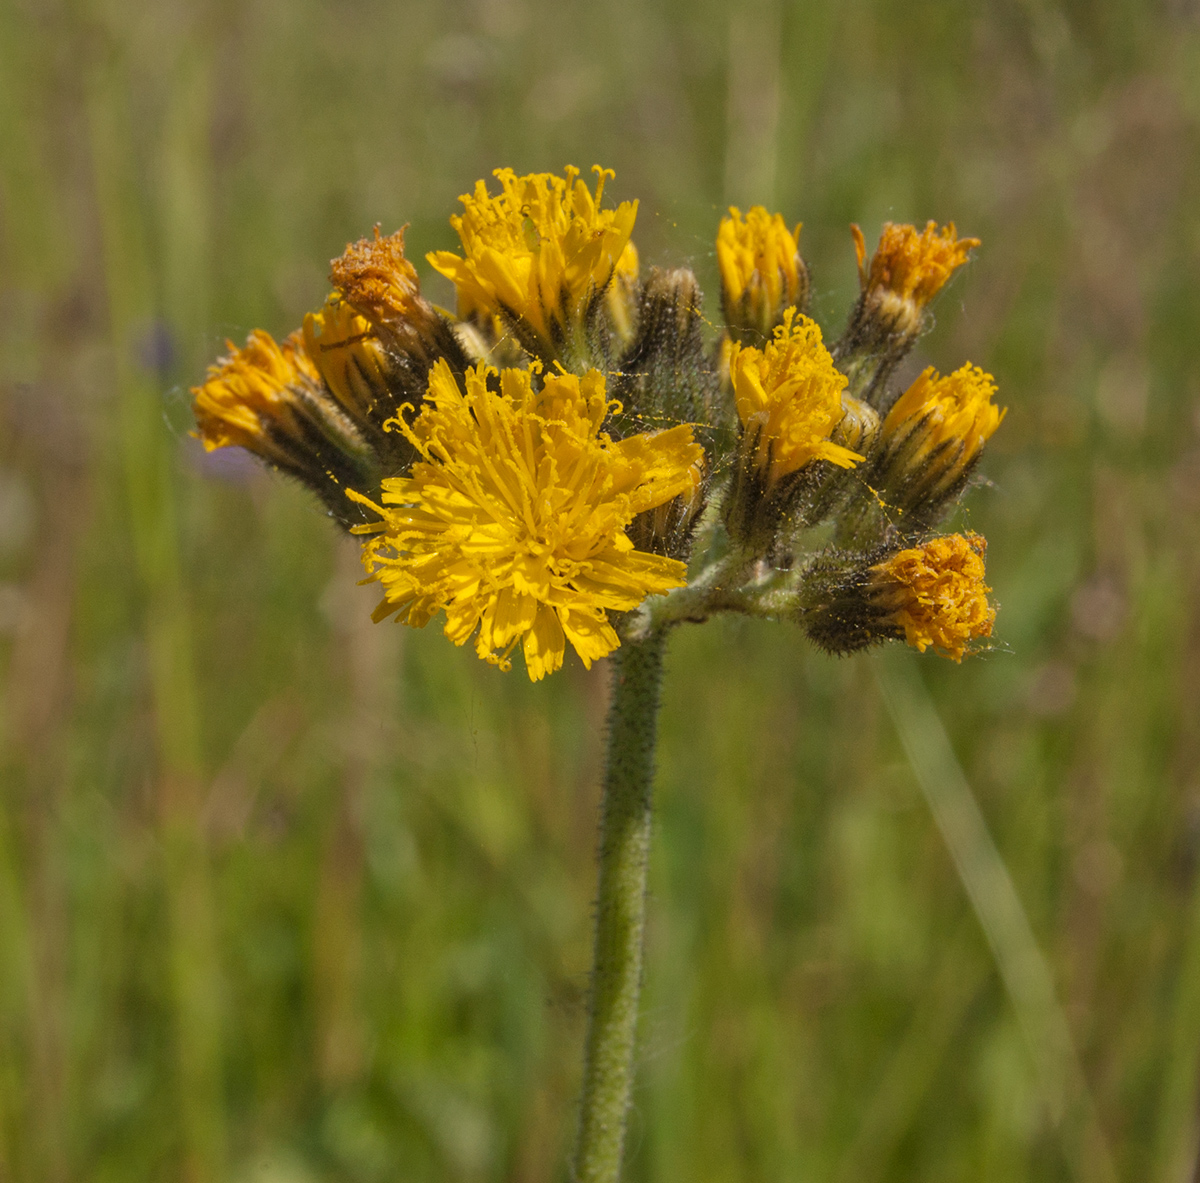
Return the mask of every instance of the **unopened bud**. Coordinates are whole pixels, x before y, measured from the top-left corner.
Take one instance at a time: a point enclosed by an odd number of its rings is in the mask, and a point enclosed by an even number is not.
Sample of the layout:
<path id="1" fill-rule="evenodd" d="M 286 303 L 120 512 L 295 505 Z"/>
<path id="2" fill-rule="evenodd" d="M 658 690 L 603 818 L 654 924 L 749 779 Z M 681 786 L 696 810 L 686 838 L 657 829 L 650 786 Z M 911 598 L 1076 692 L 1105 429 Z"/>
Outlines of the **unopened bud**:
<path id="1" fill-rule="evenodd" d="M 382 476 L 377 458 L 351 420 L 327 392 L 295 332 L 280 345 L 260 329 L 252 333 L 243 349 L 227 341 L 228 355 L 209 367 L 205 383 L 192 389 L 197 434 L 207 451 L 228 446 L 242 447 L 277 469 L 292 475 L 318 494 L 338 521 L 349 527 L 362 516 L 346 495 L 346 488 L 373 490 Z"/>
<path id="2" fill-rule="evenodd" d="M 635 340 L 623 358 L 611 391 L 623 406 L 613 433 L 621 436 L 678 422 L 705 424 L 711 422 L 711 411 L 716 392 L 716 378 L 707 358 L 703 334 L 702 295 L 696 276 L 687 268 L 665 269 L 651 268 L 642 286 Z"/>
<path id="3" fill-rule="evenodd" d="M 610 420 L 610 433 L 619 439 L 688 422 L 710 456 L 716 433 L 714 415 L 719 393 L 716 376 L 709 362 L 703 337 L 702 294 L 695 276 L 686 268 L 667 270 L 652 268 L 643 283 L 636 315 L 637 335 L 621 362 L 611 390 L 620 408 Z M 711 470 L 707 463 L 695 465 L 691 488 L 671 501 L 635 518 L 629 533 L 638 549 L 675 557 L 686 554 L 694 523 L 703 505 Z"/>
<path id="4" fill-rule="evenodd" d="M 402 434 L 384 427 L 406 403 L 419 407 L 427 380 L 419 376 L 405 358 L 385 349 L 374 326 L 337 294 L 331 294 L 321 312 L 305 315 L 303 334 L 305 349 L 327 387 L 373 448 L 377 450 L 389 475 L 397 475 L 411 464 L 414 452 Z"/>
<path id="5" fill-rule="evenodd" d="M 996 387 L 991 375 L 968 363 L 950 375 L 940 376 L 932 368 L 926 369 L 894 404 L 881 425 L 877 442 L 863 471 L 858 500 L 847 507 L 840 536 L 861 544 L 891 526 L 904 535 L 916 535 L 934 524 L 950 501 L 961 492 L 985 445 L 1007 413 L 993 402 Z"/>
<path id="6" fill-rule="evenodd" d="M 722 306 L 730 337 L 741 344 L 761 346 L 770 341 L 776 327 L 782 323 L 785 310 L 791 306 L 803 311 L 807 304 L 809 289 L 808 272 L 797 247 L 801 224 L 790 231 L 779 213 L 772 215 L 762 206 L 753 206 L 744 218 L 736 207 L 730 207 L 730 216 L 721 219 L 716 241 L 717 258 L 721 276 Z"/>

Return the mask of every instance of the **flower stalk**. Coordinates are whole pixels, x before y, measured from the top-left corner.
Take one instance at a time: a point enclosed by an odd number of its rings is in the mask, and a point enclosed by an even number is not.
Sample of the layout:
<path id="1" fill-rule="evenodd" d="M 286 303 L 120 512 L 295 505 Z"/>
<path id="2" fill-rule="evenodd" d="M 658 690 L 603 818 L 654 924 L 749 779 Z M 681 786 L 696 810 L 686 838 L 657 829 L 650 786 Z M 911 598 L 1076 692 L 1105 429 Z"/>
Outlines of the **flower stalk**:
<path id="1" fill-rule="evenodd" d="M 634 1067 L 634 1050 L 642 974 L 646 892 L 652 813 L 652 786 L 657 723 L 666 633 L 660 628 L 639 641 L 626 642 L 613 656 L 606 767 L 600 826 L 594 957 L 590 991 L 580 1126 L 573 1171 L 574 1183 L 615 1183 L 619 1178 Z"/>

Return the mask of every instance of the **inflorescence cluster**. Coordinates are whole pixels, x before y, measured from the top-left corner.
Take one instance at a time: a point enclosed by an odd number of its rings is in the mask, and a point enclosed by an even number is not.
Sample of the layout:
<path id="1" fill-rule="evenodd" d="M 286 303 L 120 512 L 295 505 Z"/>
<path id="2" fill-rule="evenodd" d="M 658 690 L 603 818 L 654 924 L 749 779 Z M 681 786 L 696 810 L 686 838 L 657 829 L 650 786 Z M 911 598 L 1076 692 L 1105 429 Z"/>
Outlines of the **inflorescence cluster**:
<path id="1" fill-rule="evenodd" d="M 403 248 L 403 232 L 359 240 L 331 265 L 332 294 L 282 345 L 260 330 L 213 365 L 193 394 L 198 435 L 207 449 L 240 445 L 313 490 L 344 529 L 363 537 L 363 563 L 384 594 L 376 615 L 421 627 L 443 612 L 446 636 L 506 670 L 518 645 L 533 680 L 559 668 L 568 641 L 586 665 L 630 639 L 723 610 L 796 621 L 826 651 L 843 654 L 892 637 L 959 660 L 992 631 L 982 536 L 934 533 L 938 522 L 961 494 L 1000 419 L 992 377 L 969 364 L 944 377 L 928 368 L 904 391 L 890 379 L 930 321 L 927 306 L 979 241 L 957 237 L 954 227 L 886 224 L 873 256 L 855 225 L 861 292 L 842 337 L 829 349 L 806 311 L 810 285 L 795 229 L 760 206 L 722 218 L 716 241 L 725 328 L 715 342 L 706 335 L 698 283 L 688 268 L 641 270 L 632 237 L 638 202 L 602 208 L 606 170 L 597 169 L 595 192 L 569 167 L 563 176 L 497 170 L 498 194 L 480 180 L 452 221 L 462 252 L 434 251 L 427 259 L 457 290 L 455 316 L 428 303 Z"/>

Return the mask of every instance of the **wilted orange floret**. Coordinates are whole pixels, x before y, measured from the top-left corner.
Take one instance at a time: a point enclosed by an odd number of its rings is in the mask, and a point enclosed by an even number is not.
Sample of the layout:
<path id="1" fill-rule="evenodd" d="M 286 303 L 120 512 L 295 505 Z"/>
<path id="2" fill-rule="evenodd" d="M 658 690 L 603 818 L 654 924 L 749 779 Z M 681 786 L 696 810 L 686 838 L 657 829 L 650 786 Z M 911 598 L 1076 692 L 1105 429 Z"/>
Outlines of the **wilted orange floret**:
<path id="1" fill-rule="evenodd" d="M 935 221 L 929 221 L 922 233 L 910 224 L 885 223 L 875 252 L 867 269 L 865 240 L 859 226 L 852 225 L 861 283 L 868 296 L 889 293 L 923 307 L 937 294 L 957 268 L 967 262 L 970 250 L 980 245 L 980 240 L 973 238 L 958 239 L 953 223 L 938 229 Z"/>
<path id="2" fill-rule="evenodd" d="M 267 424 L 277 427 L 286 435 L 294 433 L 293 395 L 289 388 L 300 381 L 318 381 L 318 375 L 302 346 L 299 332 L 293 332 L 280 346 L 266 331 L 254 330 L 240 349 L 230 341 L 225 342 L 230 353 L 209 367 L 205 383 L 192 389 L 198 434 L 206 450 L 229 446 L 241 446 L 273 460 L 277 449 L 264 429 Z"/>
<path id="3" fill-rule="evenodd" d="M 419 314 L 424 315 L 423 303 L 419 297 L 419 282 L 416 270 L 404 255 L 404 229 L 382 238 L 376 224 L 373 239 L 364 237 L 349 245 L 341 257 L 332 261 L 330 279 L 349 304 L 362 314 L 379 323 L 386 323 Z"/>
<path id="4" fill-rule="evenodd" d="M 972 640 L 990 636 L 997 611 L 987 601 L 988 586 L 984 585 L 986 540 L 974 532 L 965 536 L 957 534 L 934 538 L 918 547 L 902 550 L 871 570 L 878 599 L 890 607 L 890 621 L 904 631 L 906 642 L 923 653 L 931 644 L 938 653 L 960 662 Z"/>

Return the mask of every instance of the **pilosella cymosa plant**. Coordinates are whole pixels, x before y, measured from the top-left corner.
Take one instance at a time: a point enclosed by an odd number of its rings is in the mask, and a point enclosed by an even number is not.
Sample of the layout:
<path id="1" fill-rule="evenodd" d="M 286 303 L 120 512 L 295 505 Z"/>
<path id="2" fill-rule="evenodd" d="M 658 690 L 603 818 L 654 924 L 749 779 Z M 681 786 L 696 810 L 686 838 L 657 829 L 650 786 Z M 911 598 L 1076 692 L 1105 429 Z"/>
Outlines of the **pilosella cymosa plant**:
<path id="1" fill-rule="evenodd" d="M 706 339 L 699 286 L 687 268 L 641 270 L 632 238 L 638 203 L 602 204 L 610 171 L 597 168 L 594 190 L 570 167 L 563 176 L 496 170 L 497 193 L 480 180 L 452 219 L 462 252 L 434 251 L 427 261 L 456 288 L 456 314 L 443 313 L 424 297 L 401 232 L 359 240 L 331 265 L 332 294 L 282 345 L 260 330 L 214 365 L 193 394 L 198 435 L 207 449 L 241 446 L 313 490 L 337 525 L 362 538 L 363 564 L 383 595 L 374 618 L 420 627 L 439 617 L 447 637 L 507 671 L 518 649 L 533 681 L 557 671 L 569 646 L 585 665 L 611 654 L 613 678 L 601 828 L 595 945 L 579 1134 L 572 1174 L 579 1183 L 613 1183 L 619 1176 L 631 1082 L 642 952 L 655 729 L 665 641 L 672 627 L 727 611 L 791 622 L 829 653 L 844 654 L 892 639 L 960 661 L 990 636 L 995 615 L 984 580 L 985 539 L 976 534 L 938 535 L 935 527 L 963 492 L 1001 418 L 991 377 L 971 364 L 943 377 L 927 369 L 904 391 L 893 388 L 893 374 L 930 322 L 928 305 L 978 243 L 949 227 L 885 224 L 873 256 L 853 226 L 862 290 L 843 335 L 830 349 L 806 309 L 810 286 L 796 228 L 760 206 L 722 218 L 716 240 L 725 327 L 716 341 Z"/>

